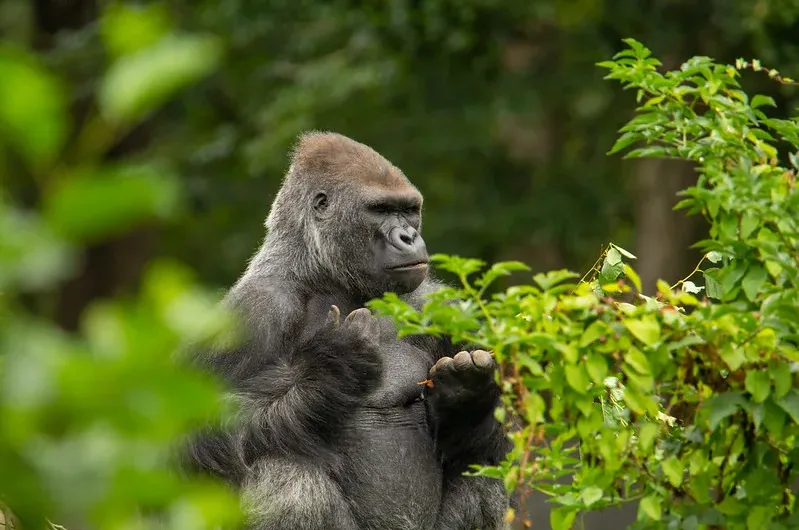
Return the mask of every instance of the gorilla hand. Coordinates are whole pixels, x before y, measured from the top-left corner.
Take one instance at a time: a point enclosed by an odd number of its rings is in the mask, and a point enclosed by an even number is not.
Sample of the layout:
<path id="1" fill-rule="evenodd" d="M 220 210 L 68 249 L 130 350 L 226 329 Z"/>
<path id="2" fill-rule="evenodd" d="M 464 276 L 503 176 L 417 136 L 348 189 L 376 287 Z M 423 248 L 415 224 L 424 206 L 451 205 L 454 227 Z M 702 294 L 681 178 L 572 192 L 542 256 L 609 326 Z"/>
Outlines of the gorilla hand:
<path id="1" fill-rule="evenodd" d="M 340 310 L 336 305 L 332 305 L 325 322 L 325 327 L 329 329 L 335 330 L 351 335 L 354 340 L 362 343 L 368 348 L 373 348 L 376 350 L 379 344 L 380 331 L 378 322 L 367 308 L 360 308 L 353 311 L 346 317 L 342 325 L 340 318 Z"/>
<path id="2" fill-rule="evenodd" d="M 491 355 L 482 349 L 471 352 L 462 351 L 451 357 L 443 357 L 430 369 L 424 397 L 433 420 L 434 436 L 445 463 L 445 471 L 459 475 L 471 463 L 489 461 L 498 439 L 495 435 L 498 425 L 493 416 L 493 411 L 498 402 L 500 390 L 494 379 L 496 364 Z"/>
<path id="3" fill-rule="evenodd" d="M 496 365 L 491 355 L 483 350 L 476 350 L 472 352 L 461 351 L 453 357 L 441 357 L 430 370 L 428 378 L 429 382 L 425 391 L 425 398 L 437 405 L 450 406 L 456 406 L 475 399 L 486 398 L 493 394 L 492 389 L 496 386 L 493 377 Z"/>

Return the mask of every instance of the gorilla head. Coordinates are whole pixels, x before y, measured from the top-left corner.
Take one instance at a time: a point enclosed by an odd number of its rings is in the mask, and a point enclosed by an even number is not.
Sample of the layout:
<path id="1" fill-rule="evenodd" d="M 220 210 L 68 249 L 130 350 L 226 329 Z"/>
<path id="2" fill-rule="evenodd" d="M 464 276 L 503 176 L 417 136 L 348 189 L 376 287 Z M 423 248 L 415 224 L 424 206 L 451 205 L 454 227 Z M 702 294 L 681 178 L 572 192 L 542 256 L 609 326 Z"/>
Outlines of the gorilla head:
<path id="1" fill-rule="evenodd" d="M 266 221 L 268 232 L 266 246 L 280 245 L 280 255 L 291 256 L 292 272 L 301 283 L 323 291 L 341 291 L 365 298 L 371 298 L 389 291 L 404 294 L 414 290 L 427 278 L 428 254 L 420 232 L 422 196 L 399 169 L 370 147 L 336 133 L 312 132 L 302 135 L 294 150 L 291 165 Z"/>

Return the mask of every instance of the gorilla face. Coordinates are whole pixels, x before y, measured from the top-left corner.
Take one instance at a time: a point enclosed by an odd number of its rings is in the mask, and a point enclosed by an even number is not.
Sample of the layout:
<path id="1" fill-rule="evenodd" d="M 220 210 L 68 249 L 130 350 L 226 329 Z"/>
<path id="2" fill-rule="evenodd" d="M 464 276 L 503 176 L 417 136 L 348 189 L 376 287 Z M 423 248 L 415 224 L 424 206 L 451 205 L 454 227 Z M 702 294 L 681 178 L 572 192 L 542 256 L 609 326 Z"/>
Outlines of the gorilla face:
<path id="1" fill-rule="evenodd" d="M 421 201 L 414 198 L 383 197 L 379 202 L 369 205 L 367 211 L 368 224 L 376 229 L 372 252 L 375 259 L 374 273 L 377 279 L 383 274 L 385 281 L 394 286 L 394 291 L 402 294 L 413 291 L 420 285 L 427 275 L 429 258 L 425 243 L 420 233 L 421 213 Z"/>
<path id="2" fill-rule="evenodd" d="M 399 168 L 368 146 L 336 133 L 310 132 L 300 137 L 292 155 L 290 168 L 278 193 L 266 222 L 268 233 L 264 245 L 263 256 L 292 255 L 291 264 L 284 272 L 302 285 L 313 285 L 315 290 L 346 295 L 361 302 L 389 292 L 404 294 L 412 292 L 426 279 L 428 271 L 428 254 L 425 243 L 420 234 L 423 197 Z"/>
<path id="3" fill-rule="evenodd" d="M 359 277 L 354 279 L 356 284 L 363 286 L 364 296 L 375 296 L 391 291 L 401 294 L 412 292 L 427 278 L 429 258 L 425 243 L 420 233 L 422 197 L 414 188 L 408 186 L 398 190 L 382 189 L 355 190 L 350 188 L 331 196 L 324 192 L 317 192 L 313 202 L 313 208 L 317 215 L 317 221 L 327 226 L 317 226 L 321 233 L 328 234 L 326 245 L 334 244 L 339 250 L 340 259 L 335 260 Z"/>

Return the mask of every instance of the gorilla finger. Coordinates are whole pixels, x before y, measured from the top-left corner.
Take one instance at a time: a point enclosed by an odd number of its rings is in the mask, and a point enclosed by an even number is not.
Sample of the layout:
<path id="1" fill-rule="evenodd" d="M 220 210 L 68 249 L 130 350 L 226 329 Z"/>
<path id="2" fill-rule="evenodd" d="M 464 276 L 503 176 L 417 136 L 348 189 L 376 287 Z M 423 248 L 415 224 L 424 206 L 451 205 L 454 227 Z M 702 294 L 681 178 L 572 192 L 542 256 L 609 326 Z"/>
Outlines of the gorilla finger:
<path id="1" fill-rule="evenodd" d="M 339 327 L 340 323 L 340 310 L 336 305 L 332 305 L 325 322 L 325 326 L 331 326 L 335 328 Z"/>
<path id="2" fill-rule="evenodd" d="M 459 370 L 465 370 L 471 368 L 473 364 L 471 356 L 468 352 L 462 351 L 457 353 L 453 358 L 454 367 Z"/>
<path id="3" fill-rule="evenodd" d="M 347 316 L 345 320 L 345 324 L 367 324 L 371 317 L 371 312 L 366 308 L 360 308 L 353 311 Z"/>
<path id="4" fill-rule="evenodd" d="M 441 357 L 435 364 L 433 368 L 434 370 L 439 371 L 453 366 L 453 359 L 449 357 Z"/>
<path id="5" fill-rule="evenodd" d="M 483 350 L 475 350 L 472 354 L 472 359 L 475 365 L 480 368 L 487 368 L 491 367 L 494 363 L 492 356 L 487 351 Z"/>

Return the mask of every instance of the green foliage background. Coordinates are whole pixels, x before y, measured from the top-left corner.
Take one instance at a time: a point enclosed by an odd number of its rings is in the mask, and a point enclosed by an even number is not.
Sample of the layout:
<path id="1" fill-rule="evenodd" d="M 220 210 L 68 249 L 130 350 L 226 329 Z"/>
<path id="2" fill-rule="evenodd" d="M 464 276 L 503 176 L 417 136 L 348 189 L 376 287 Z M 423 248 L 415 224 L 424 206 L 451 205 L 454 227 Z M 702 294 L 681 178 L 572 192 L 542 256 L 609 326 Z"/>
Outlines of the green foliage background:
<path id="1" fill-rule="evenodd" d="M 170 165 L 179 174 L 188 198 L 186 214 L 158 236 L 148 253 L 173 256 L 192 264 L 206 280 L 223 287 L 236 277 L 262 235 L 262 220 L 286 167 L 286 152 L 298 132 L 308 128 L 335 129 L 372 145 L 405 170 L 426 196 L 425 236 L 433 250 L 487 259 L 522 258 L 537 268 L 557 266 L 588 267 L 609 236 L 629 247 L 634 242 L 636 193 L 635 166 L 604 156 L 618 129 L 632 111 L 631 101 L 602 80 L 595 64 L 618 52 L 620 39 L 630 36 L 646 43 L 672 67 L 691 55 L 708 55 L 728 63 L 739 57 L 756 57 L 791 76 L 799 63 L 799 47 L 795 38 L 799 6 L 789 0 L 646 1 L 546 0 L 541 2 L 433 0 L 388 2 L 225 0 L 183 2 L 172 0 L 147 7 L 154 28 L 143 30 L 125 22 L 110 28 L 80 15 L 98 7 L 88 0 L 72 0 L 49 14 L 59 32 L 46 35 L 27 1 L 6 0 L 0 16 L 20 40 L 40 42 L 48 61 L 67 82 L 71 98 L 79 105 L 94 89 L 106 58 L 99 41 L 102 31 L 113 34 L 120 47 L 141 31 L 157 35 L 158 27 L 171 22 L 184 29 L 211 32 L 221 40 L 226 56 L 214 73 L 146 121 L 120 149 Z M 795 90 L 763 85 L 785 110 L 795 104 Z"/>

